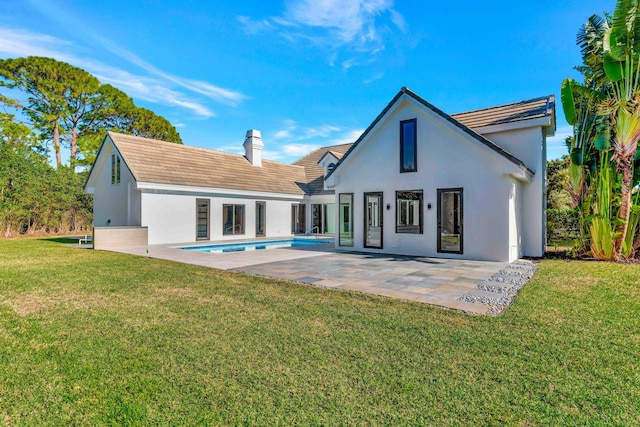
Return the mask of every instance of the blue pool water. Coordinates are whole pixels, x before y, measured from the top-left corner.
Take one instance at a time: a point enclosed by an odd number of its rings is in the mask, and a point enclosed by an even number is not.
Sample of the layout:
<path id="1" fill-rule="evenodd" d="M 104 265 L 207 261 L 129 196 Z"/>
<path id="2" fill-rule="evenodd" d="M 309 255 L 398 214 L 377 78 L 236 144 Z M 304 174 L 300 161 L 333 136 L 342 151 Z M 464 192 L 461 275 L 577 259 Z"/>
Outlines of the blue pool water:
<path id="1" fill-rule="evenodd" d="M 333 243 L 333 240 L 323 239 L 308 239 L 292 238 L 292 239 L 246 242 L 227 243 L 223 244 L 203 245 L 189 246 L 181 247 L 181 249 L 190 250 L 213 253 L 237 252 L 246 251 L 259 250 L 277 248 L 283 248 L 308 246 Z"/>

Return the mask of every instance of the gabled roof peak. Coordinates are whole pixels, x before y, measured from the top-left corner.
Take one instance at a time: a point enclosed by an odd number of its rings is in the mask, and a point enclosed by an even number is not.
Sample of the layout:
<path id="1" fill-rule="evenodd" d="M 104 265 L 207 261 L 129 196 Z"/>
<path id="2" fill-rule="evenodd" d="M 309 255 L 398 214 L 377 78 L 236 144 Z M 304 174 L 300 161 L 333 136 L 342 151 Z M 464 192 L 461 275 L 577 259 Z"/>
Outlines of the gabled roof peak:
<path id="1" fill-rule="evenodd" d="M 534 175 L 534 172 L 529 168 L 520 160 L 483 136 L 472 130 L 470 126 L 457 117 L 455 118 L 436 107 L 404 85 L 400 90 L 367 128 L 340 160 L 334 169 L 328 174 L 326 178 L 330 177 L 344 162 L 357 147 L 396 104 L 401 97 L 407 96 L 450 123 L 474 139 L 507 159 L 529 174 Z M 554 109 L 554 104 L 549 108 L 548 102 L 545 102 L 544 116 L 553 114 Z M 534 98 L 537 100 L 548 100 L 553 103 L 554 99 L 553 95 L 549 97 Z"/>

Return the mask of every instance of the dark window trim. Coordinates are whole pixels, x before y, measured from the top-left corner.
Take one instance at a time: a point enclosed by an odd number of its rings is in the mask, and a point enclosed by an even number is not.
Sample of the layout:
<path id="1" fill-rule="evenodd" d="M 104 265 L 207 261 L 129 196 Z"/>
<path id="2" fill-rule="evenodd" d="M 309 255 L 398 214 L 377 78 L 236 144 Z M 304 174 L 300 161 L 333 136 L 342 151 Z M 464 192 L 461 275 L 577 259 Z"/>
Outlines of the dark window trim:
<path id="1" fill-rule="evenodd" d="M 210 199 L 196 198 L 196 241 L 201 240 L 210 240 L 210 228 L 211 218 Z M 207 233 L 206 237 L 198 237 L 198 208 L 201 203 L 206 203 L 207 207 Z"/>
<path id="2" fill-rule="evenodd" d="M 396 234 L 423 234 L 424 226 L 423 228 L 424 218 L 424 190 L 407 190 L 405 191 L 396 191 L 396 210 L 395 214 Z M 419 202 L 419 232 L 399 229 L 398 220 L 399 212 L 400 210 L 398 204 L 399 199 L 399 195 L 405 193 L 420 193 Z"/>
<path id="3" fill-rule="evenodd" d="M 463 196 L 463 188 L 445 188 L 441 189 L 437 189 L 437 252 L 442 253 L 463 254 L 464 223 Z M 453 192 L 457 190 L 460 194 L 460 203 L 459 207 L 460 215 L 460 251 L 452 251 L 442 250 L 441 245 L 441 194 L 444 192 Z"/>
<path id="4" fill-rule="evenodd" d="M 364 204 L 363 221 L 363 229 L 364 233 L 363 238 L 363 248 L 384 249 L 384 221 L 383 217 L 384 213 L 384 205 L 383 192 L 365 192 L 363 200 Z M 380 239 L 380 246 L 373 246 L 367 245 L 367 230 L 368 226 L 367 215 L 368 210 L 367 201 L 367 195 L 375 196 L 379 196 L 380 200 L 379 215 L 381 232 Z"/>
<path id="5" fill-rule="evenodd" d="M 267 221 L 266 206 L 266 201 L 256 201 L 256 237 L 265 237 L 266 235 L 266 225 Z M 259 204 L 263 206 L 263 215 L 264 229 L 262 233 L 259 232 L 258 225 L 259 227 L 258 220 L 258 208 Z"/>
<path id="6" fill-rule="evenodd" d="M 111 185 L 119 185 L 121 181 L 121 161 L 120 156 L 116 153 L 112 153 L 111 158 Z"/>
<path id="7" fill-rule="evenodd" d="M 400 121 L 400 173 L 418 172 L 417 161 L 417 156 L 418 158 L 417 149 L 417 118 Z M 414 168 L 409 170 L 405 169 L 404 166 L 404 124 L 413 122 L 414 126 L 414 138 L 413 142 L 414 162 Z"/>
<path id="8" fill-rule="evenodd" d="M 292 235 L 301 234 L 306 234 L 306 203 L 292 203 L 291 218 L 291 223 Z M 296 228 L 296 221 L 295 223 L 296 218 L 300 220 L 300 211 L 303 214 L 302 221 L 298 221 L 302 223 L 302 230 L 300 233 Z"/>
<path id="9" fill-rule="evenodd" d="M 344 244 L 341 243 L 341 229 L 342 223 L 338 222 L 338 228 L 337 232 L 338 238 L 338 246 L 347 247 L 354 247 L 355 241 L 354 206 L 355 200 L 354 193 L 338 193 L 338 204 L 337 208 L 338 220 L 341 214 L 340 209 L 341 207 L 340 196 L 344 195 L 351 197 L 350 207 L 350 225 L 352 237 L 350 245 Z"/>
<path id="10" fill-rule="evenodd" d="M 242 204 L 223 204 L 223 216 L 222 214 L 223 219 L 222 223 L 223 229 L 223 235 L 246 235 L 246 205 Z M 227 233 L 225 229 L 224 217 L 224 213 L 227 207 L 232 206 L 233 219 L 232 232 Z M 242 206 L 242 229 L 237 234 L 235 231 L 236 223 L 235 219 L 236 215 L 236 206 Z"/>

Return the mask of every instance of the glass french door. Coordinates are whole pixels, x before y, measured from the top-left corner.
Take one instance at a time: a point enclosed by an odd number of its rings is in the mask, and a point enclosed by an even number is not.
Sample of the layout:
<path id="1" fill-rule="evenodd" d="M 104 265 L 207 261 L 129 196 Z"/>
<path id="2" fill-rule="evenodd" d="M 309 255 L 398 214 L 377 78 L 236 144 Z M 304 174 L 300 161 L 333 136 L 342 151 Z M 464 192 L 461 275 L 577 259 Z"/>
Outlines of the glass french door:
<path id="1" fill-rule="evenodd" d="M 463 254 L 463 189 L 459 188 L 453 189 L 438 189 L 438 252 L 445 253 L 454 253 Z"/>
<path id="2" fill-rule="evenodd" d="M 291 226 L 292 234 L 303 234 L 307 231 L 305 229 L 306 225 L 305 216 L 306 204 L 292 204 L 291 215 Z"/>
<path id="3" fill-rule="evenodd" d="M 339 210 L 340 214 L 339 223 L 339 246 L 354 246 L 353 217 L 353 194 L 345 193 L 343 194 L 339 194 Z"/>
<path id="4" fill-rule="evenodd" d="M 365 193 L 365 213 L 364 224 L 365 228 L 364 233 L 365 236 L 364 247 L 371 248 L 383 248 L 383 209 L 383 195 L 380 191 L 373 193 Z"/>
<path id="5" fill-rule="evenodd" d="M 262 237 L 266 235 L 266 202 L 256 202 L 256 237 Z"/>

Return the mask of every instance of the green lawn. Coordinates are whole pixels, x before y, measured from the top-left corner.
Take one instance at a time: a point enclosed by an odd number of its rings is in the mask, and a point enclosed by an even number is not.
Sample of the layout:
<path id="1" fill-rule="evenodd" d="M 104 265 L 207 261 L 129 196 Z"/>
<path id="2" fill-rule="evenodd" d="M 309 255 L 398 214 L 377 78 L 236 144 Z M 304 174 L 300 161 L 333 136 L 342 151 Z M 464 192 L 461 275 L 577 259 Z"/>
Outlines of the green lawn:
<path id="1" fill-rule="evenodd" d="M 56 241 L 28 240 L 0 241 L 0 425 L 331 425 L 640 425 L 640 266 L 555 260 L 543 261 L 537 274 L 504 315 L 495 318 L 472 316 L 424 305 L 347 292 L 324 289 L 162 261 L 62 246 Z"/>

